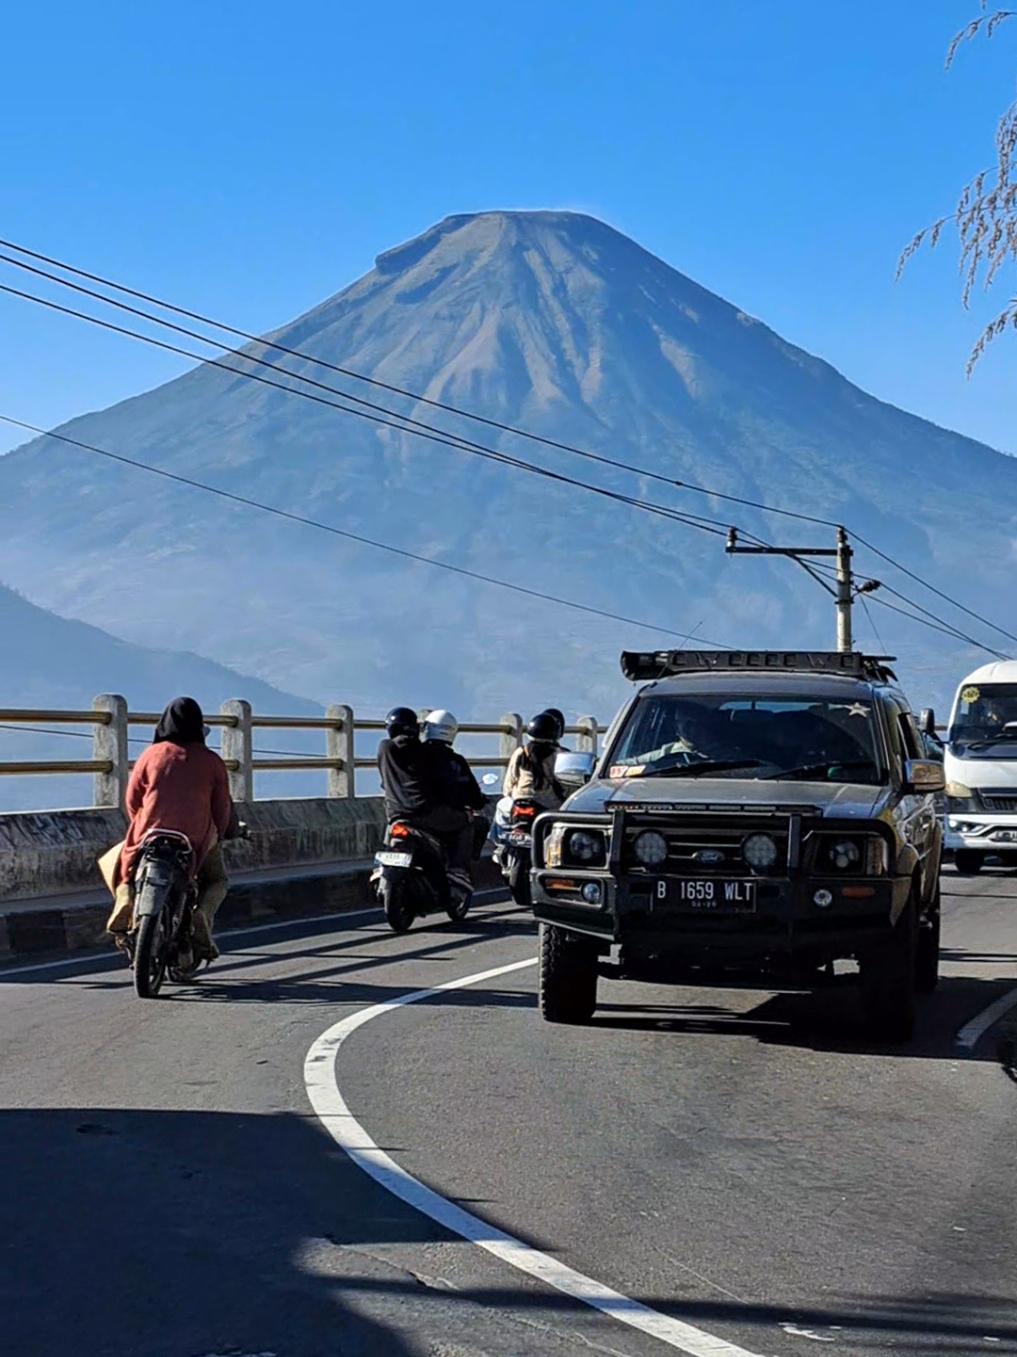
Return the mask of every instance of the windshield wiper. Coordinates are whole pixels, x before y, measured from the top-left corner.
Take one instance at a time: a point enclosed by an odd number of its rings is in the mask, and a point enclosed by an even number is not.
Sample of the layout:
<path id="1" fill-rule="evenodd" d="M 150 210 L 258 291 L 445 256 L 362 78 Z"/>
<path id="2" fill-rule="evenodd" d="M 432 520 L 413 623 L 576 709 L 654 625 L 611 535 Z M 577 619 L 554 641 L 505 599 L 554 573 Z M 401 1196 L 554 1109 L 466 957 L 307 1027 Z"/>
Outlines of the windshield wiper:
<path id="1" fill-rule="evenodd" d="M 785 778 L 806 777 L 823 773 L 831 768 L 846 769 L 855 769 L 864 768 L 876 771 L 875 766 L 870 759 L 865 760 L 843 761 L 829 760 L 819 763 L 792 768 L 768 776 L 765 780 L 777 780 Z"/>
<path id="2" fill-rule="evenodd" d="M 696 776 L 714 772 L 745 768 L 755 768 L 761 766 L 764 760 L 758 759 L 741 760 L 707 761 L 693 764 L 672 766 L 658 769 L 649 769 L 638 775 L 641 777 L 675 777 Z"/>
<path id="3" fill-rule="evenodd" d="M 981 738 L 968 744 L 966 748 L 973 749 L 977 749 L 989 747 L 995 744 L 1017 740 L 1017 731 L 1004 731 L 994 735 Z"/>

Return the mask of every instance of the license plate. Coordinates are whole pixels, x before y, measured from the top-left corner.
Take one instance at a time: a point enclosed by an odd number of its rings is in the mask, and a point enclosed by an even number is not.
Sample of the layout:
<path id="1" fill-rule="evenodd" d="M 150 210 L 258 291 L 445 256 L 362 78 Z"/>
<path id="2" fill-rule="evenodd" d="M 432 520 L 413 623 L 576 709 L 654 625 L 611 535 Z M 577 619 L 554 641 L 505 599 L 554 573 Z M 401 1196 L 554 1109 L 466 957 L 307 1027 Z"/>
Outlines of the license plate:
<path id="1" fill-rule="evenodd" d="M 662 879 L 657 881 L 654 902 L 657 906 L 674 908 L 684 911 L 707 913 L 753 912 L 756 907 L 756 881 L 743 879 L 729 880 L 710 878 L 689 879 Z"/>
<path id="2" fill-rule="evenodd" d="M 412 864 L 412 853 L 381 851 L 376 854 L 375 860 L 379 865 L 386 866 L 409 868 Z"/>

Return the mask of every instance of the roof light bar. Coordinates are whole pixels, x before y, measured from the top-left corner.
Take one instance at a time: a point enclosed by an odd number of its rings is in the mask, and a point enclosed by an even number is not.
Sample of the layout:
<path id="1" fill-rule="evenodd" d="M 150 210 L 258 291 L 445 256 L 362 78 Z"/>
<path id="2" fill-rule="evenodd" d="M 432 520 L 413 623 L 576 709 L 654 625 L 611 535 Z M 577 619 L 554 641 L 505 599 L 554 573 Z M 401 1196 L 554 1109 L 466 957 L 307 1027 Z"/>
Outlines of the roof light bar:
<path id="1" fill-rule="evenodd" d="M 857 652 L 817 651 L 719 651 L 662 650 L 653 652 L 621 652 L 621 668 L 625 677 L 636 682 L 647 682 L 683 673 L 704 672 L 729 673 L 760 672 L 808 672 L 884 681 L 896 677 L 886 665 L 896 657 L 865 655 Z"/>

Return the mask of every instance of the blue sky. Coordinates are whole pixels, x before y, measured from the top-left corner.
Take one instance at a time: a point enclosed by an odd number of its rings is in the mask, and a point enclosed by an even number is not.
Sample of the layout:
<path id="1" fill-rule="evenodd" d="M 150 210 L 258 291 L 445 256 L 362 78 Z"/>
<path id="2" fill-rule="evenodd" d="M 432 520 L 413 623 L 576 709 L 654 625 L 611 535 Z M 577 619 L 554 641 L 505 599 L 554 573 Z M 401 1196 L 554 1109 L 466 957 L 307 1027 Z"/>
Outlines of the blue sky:
<path id="1" fill-rule="evenodd" d="M 473 0 L 265 3 L 57 4 L 39 1 L 5 9 L 0 84 L 0 234 L 258 331 L 279 325 L 368 270 L 375 255 L 451 213 L 494 207 L 574 207 L 602 216 L 677 267 L 827 360 L 877 396 L 1017 453 L 1017 339 L 1002 341 L 967 382 L 963 363 L 991 303 L 960 310 L 954 242 L 917 261 L 895 285 L 895 257 L 914 231 L 951 205 L 963 180 L 991 159 L 994 121 L 1015 92 L 1017 25 L 966 49 L 949 75 L 942 66 L 949 37 L 979 9 L 973 0 L 515 0 L 509 5 Z M 49 425 L 150 387 L 181 370 L 178 361 L 0 295 L 0 411 Z M 0 449 L 21 440 L 0 430 Z"/>

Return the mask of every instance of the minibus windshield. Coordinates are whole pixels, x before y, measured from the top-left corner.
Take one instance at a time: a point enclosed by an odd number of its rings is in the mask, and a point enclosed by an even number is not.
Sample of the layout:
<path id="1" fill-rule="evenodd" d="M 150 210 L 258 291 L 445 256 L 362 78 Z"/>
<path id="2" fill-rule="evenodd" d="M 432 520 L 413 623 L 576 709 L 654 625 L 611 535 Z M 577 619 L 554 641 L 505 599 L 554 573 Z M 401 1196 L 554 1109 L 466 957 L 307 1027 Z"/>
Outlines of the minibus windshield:
<path id="1" fill-rule="evenodd" d="M 983 753 L 992 748 L 992 757 L 1017 758 L 1017 683 L 985 684 L 964 684 L 959 692 L 948 737 L 949 743 L 959 752 Z"/>

